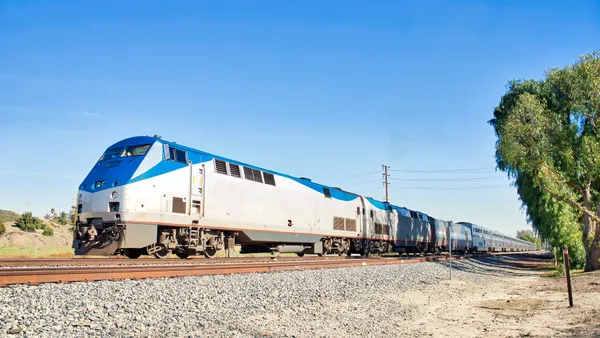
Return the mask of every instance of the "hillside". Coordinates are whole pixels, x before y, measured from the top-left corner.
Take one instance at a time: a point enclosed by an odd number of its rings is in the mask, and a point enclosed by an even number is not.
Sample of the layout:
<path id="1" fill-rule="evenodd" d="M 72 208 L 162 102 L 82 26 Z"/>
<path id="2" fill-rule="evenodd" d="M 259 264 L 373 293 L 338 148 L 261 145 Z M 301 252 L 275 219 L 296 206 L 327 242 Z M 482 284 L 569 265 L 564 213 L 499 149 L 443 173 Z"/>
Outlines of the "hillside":
<path id="1" fill-rule="evenodd" d="M 71 225 L 63 225 L 49 220 L 36 218 L 37 222 L 43 223 L 43 227 L 28 231 L 24 231 L 16 226 L 16 220 L 20 218 L 20 214 L 10 211 L 0 209 L 0 224 L 4 229 L 4 234 L 0 234 L 0 258 L 22 258 L 45 257 L 71 257 L 73 250 L 71 247 L 72 236 Z M 52 229 L 52 235 L 44 235 L 44 229 Z"/>
<path id="2" fill-rule="evenodd" d="M 13 222 L 17 220 L 20 216 L 21 215 L 12 211 L 0 209 L 0 223 L 11 222 Z"/>

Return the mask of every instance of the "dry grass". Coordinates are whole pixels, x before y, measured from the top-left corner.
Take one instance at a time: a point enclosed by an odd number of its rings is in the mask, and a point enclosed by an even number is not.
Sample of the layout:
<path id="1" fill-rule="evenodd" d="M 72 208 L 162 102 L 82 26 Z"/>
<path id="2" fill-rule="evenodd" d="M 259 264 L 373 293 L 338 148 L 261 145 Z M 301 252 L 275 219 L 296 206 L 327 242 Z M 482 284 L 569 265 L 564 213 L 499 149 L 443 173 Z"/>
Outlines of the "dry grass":
<path id="1" fill-rule="evenodd" d="M 25 247 L 8 247 L 0 248 L 0 258 L 32 258 L 35 256 L 39 258 L 70 258 L 74 256 L 72 248 L 40 248 L 38 247 L 36 256 L 35 246 L 29 246 Z"/>

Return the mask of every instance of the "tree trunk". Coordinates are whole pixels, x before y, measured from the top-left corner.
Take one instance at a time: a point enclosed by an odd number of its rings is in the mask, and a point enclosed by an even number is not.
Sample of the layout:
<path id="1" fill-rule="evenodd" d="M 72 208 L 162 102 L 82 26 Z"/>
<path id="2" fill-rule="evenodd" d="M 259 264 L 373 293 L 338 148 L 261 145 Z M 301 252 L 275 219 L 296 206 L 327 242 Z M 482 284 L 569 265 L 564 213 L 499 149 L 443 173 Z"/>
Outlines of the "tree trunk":
<path id="1" fill-rule="evenodd" d="M 590 249 L 586 254 L 586 262 L 584 271 L 587 272 L 600 270 L 600 248 L 596 243 L 595 247 L 591 248 Z"/>
<path id="2" fill-rule="evenodd" d="M 600 227 L 597 222 L 590 221 L 589 228 L 584 219 L 584 235 L 583 239 L 586 256 L 586 261 L 584 271 L 586 272 L 600 270 Z M 600 204 L 598 204 L 596 213 L 600 216 Z"/>

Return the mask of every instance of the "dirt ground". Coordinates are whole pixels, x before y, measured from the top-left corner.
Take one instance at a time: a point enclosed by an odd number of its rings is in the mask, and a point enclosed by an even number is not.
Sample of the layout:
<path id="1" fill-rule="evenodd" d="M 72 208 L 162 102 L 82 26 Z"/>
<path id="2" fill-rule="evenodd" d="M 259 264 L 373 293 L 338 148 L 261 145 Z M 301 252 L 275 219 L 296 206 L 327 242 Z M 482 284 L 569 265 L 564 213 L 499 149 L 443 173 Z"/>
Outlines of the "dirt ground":
<path id="1" fill-rule="evenodd" d="M 46 221 L 46 226 L 51 227 L 54 231 L 54 236 L 42 236 L 43 230 L 38 230 L 34 232 L 24 232 L 14 225 L 14 221 L 5 223 L 6 233 L 0 236 L 0 258 L 28 258 L 33 257 L 36 246 L 36 238 L 37 240 L 37 257 L 72 257 L 72 233 L 69 231 L 70 225 L 66 225 L 62 226 L 56 223 Z"/>
<path id="2" fill-rule="evenodd" d="M 507 276 L 482 286 L 472 282 L 450 280 L 441 282 L 431 290 L 407 293 L 407 301 L 412 302 L 421 312 L 416 322 L 407 323 L 407 336 L 416 337 L 600 337 L 600 271 L 572 276 L 572 283 L 574 307 L 569 309 L 566 281 L 565 277 L 559 278 L 541 277 L 549 272 L 541 267 L 552 261 L 539 255 L 518 255 L 502 256 L 501 266 L 475 261 L 465 261 L 461 264 L 470 264 L 481 265 L 490 276 L 502 273 Z"/>

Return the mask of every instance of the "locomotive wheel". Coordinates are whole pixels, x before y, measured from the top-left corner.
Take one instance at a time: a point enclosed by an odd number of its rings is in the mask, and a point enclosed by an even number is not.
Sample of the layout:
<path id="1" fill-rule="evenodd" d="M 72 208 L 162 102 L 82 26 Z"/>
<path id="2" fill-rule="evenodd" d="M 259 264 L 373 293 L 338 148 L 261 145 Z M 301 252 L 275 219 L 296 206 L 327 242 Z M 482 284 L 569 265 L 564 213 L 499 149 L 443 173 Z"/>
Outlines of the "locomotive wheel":
<path id="1" fill-rule="evenodd" d="M 188 258 L 190 254 L 188 253 L 190 252 L 184 251 L 179 251 L 175 252 L 178 257 L 182 259 L 184 259 Z"/>
<path id="2" fill-rule="evenodd" d="M 131 259 L 135 259 L 139 258 L 142 254 L 142 250 L 140 249 L 127 249 L 124 251 L 124 255 L 129 258 Z"/>
<path id="3" fill-rule="evenodd" d="M 154 253 L 154 255 L 156 258 L 163 259 L 167 258 L 168 254 L 169 254 L 169 250 L 165 248 L 161 250 Z"/>
<path id="4" fill-rule="evenodd" d="M 217 251 L 215 248 L 206 248 L 204 251 L 204 256 L 207 258 L 211 259 L 215 258 Z"/>
<path id="5" fill-rule="evenodd" d="M 303 252 L 299 252 L 301 253 L 297 253 L 297 254 L 298 257 L 302 257 L 306 254 Z"/>

